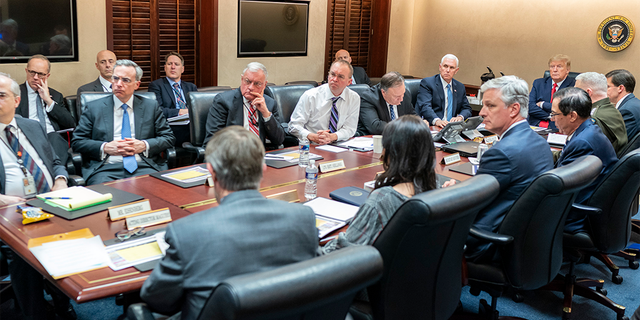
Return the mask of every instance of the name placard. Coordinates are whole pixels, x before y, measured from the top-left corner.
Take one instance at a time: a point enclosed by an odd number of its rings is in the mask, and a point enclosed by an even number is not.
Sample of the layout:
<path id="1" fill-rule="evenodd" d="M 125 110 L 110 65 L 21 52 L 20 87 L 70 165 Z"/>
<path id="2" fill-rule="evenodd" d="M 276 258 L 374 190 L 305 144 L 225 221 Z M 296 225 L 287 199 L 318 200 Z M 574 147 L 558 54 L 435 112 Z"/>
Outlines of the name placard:
<path id="1" fill-rule="evenodd" d="M 485 144 L 489 144 L 489 145 L 494 143 L 498 141 L 499 139 L 500 138 L 496 135 L 492 135 L 490 136 L 486 136 L 484 139 Z"/>
<path id="2" fill-rule="evenodd" d="M 451 155 L 443 157 L 442 162 L 443 164 L 447 165 L 462 161 L 459 153 L 456 153 Z"/>
<path id="3" fill-rule="evenodd" d="M 143 212 L 149 211 L 151 210 L 150 203 L 148 199 L 145 199 L 138 201 L 117 206 L 110 207 L 108 208 L 109 214 L 110 221 L 114 221 L 122 219 L 128 216 Z"/>
<path id="4" fill-rule="evenodd" d="M 347 168 L 346 167 L 342 158 L 337 160 L 329 161 L 320 163 L 319 166 L 319 170 L 324 173 L 338 170 Z"/>
<path id="5" fill-rule="evenodd" d="M 126 225 L 129 230 L 133 229 L 137 227 L 143 227 L 155 225 L 164 223 L 172 221 L 170 210 L 167 208 L 139 213 L 133 216 L 126 217 Z"/>
<path id="6" fill-rule="evenodd" d="M 214 182 L 212 177 L 210 175 L 206 180 L 205 186 L 206 184 L 209 187 L 214 187 Z"/>

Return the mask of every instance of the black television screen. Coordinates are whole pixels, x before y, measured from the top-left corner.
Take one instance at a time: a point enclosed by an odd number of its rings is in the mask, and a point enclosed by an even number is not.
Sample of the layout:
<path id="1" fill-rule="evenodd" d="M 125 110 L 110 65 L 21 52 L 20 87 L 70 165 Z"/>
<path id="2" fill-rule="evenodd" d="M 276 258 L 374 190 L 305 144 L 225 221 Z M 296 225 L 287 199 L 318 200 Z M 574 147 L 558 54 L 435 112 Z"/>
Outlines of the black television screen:
<path id="1" fill-rule="evenodd" d="M 307 56 L 308 31 L 309 1 L 283 1 L 261 0 L 239 0 L 237 57 L 291 56 Z"/>
<path id="2" fill-rule="evenodd" d="M 72 61 L 78 61 L 77 23 L 76 16 L 76 0 L 5 0 L 0 2 L 0 63 L 18 63 L 25 62 L 34 54 L 46 55 L 51 62 Z"/>

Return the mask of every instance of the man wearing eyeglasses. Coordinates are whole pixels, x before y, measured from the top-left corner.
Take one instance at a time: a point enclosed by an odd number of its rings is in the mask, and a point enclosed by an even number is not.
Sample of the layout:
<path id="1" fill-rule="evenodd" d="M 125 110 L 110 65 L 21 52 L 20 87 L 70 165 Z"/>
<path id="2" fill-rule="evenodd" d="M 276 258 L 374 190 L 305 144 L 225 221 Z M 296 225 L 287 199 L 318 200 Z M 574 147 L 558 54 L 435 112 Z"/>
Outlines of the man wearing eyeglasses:
<path id="1" fill-rule="evenodd" d="M 300 138 L 306 137 L 310 141 L 320 145 L 324 145 L 336 141 L 346 140 L 354 136 L 358 125 L 360 106 L 360 96 L 346 86 L 352 83 L 353 68 L 348 61 L 339 59 L 332 63 L 328 76 L 328 83 L 308 90 L 301 96 L 291 116 L 289 127 L 290 133 Z"/>
<path id="2" fill-rule="evenodd" d="M 47 134 L 48 139 L 62 163 L 66 163 L 68 156 L 68 143 L 57 131 L 65 129 L 70 129 L 75 127 L 75 121 L 63 103 L 63 98 L 62 94 L 55 90 L 48 87 L 48 81 L 50 74 L 50 62 L 45 56 L 39 55 L 34 55 L 29 59 L 26 69 L 26 82 L 20 85 L 21 97 L 21 101 L 15 112 L 25 118 L 38 121 Z"/>
<path id="3" fill-rule="evenodd" d="M 159 154 L 175 144 L 175 137 L 156 101 L 135 95 L 134 91 L 139 87 L 142 76 L 142 70 L 135 62 L 128 60 L 117 60 L 112 77 L 113 83 L 113 95 L 88 103 L 81 117 L 78 126 L 73 135 L 72 144 L 74 151 L 81 153 L 84 159 L 83 176 L 88 185 L 157 172 L 168 168 Z"/>
<path id="4" fill-rule="evenodd" d="M 244 70 L 241 76 L 241 85 L 237 90 L 222 92 L 214 98 L 213 104 L 209 111 L 206 124 L 206 134 L 203 144 L 204 145 L 219 131 L 225 127 L 232 125 L 239 125 L 252 132 L 258 136 L 267 149 L 277 148 L 283 143 L 285 135 L 284 130 L 281 125 L 282 120 L 274 100 L 270 97 L 263 94 L 266 87 L 268 74 L 265 66 L 257 62 L 250 62 Z"/>

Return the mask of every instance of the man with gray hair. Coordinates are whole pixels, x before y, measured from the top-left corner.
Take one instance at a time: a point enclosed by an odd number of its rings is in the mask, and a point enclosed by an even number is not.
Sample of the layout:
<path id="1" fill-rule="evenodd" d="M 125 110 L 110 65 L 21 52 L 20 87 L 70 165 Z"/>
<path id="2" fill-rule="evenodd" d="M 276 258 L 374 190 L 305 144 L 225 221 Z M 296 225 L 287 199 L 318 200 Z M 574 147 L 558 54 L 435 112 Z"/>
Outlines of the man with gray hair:
<path id="1" fill-rule="evenodd" d="M 462 121 L 472 115 L 472 110 L 466 97 L 466 90 L 463 84 L 453 78 L 459 69 L 458 64 L 458 58 L 452 54 L 447 54 L 441 60 L 439 67 L 439 74 L 432 77 L 425 78 L 420 82 L 415 109 L 416 112 L 431 125 L 437 126 L 441 128 L 450 122 Z"/>
<path id="2" fill-rule="evenodd" d="M 500 140 L 484 153 L 480 162 L 477 174 L 489 174 L 495 177 L 500 185 L 500 193 L 497 198 L 477 215 L 473 227 L 494 233 L 502 222 L 506 213 L 514 202 L 538 175 L 553 168 L 553 157 L 548 144 L 546 140 L 532 130 L 527 122 L 528 104 L 528 86 L 525 81 L 515 76 L 504 76 L 489 81 L 482 85 L 480 90 L 483 106 L 480 112 L 486 129 L 500 136 Z M 467 241 L 467 258 L 476 261 L 489 261 L 493 259 L 495 252 L 495 247 L 489 243 L 470 237 Z"/>
<path id="3" fill-rule="evenodd" d="M 357 135 L 381 135 L 388 122 L 392 121 L 405 114 L 416 114 L 411 101 L 411 94 L 405 89 L 404 78 L 397 72 L 389 72 L 382 77 L 380 83 L 367 90 L 361 94 L 360 114 Z"/>
<path id="4" fill-rule="evenodd" d="M 167 226 L 165 240 L 169 245 L 166 254 L 142 286 L 141 297 L 154 311 L 170 315 L 181 310 L 181 319 L 195 319 L 213 290 L 219 283 L 232 276 L 259 271 L 263 271 L 313 258 L 318 247 L 318 232 L 315 226 L 315 216 L 310 207 L 278 200 L 267 199 L 258 191 L 263 172 L 266 168 L 264 161 L 265 149 L 256 135 L 240 126 L 233 125 L 225 128 L 216 133 L 206 146 L 206 163 L 214 181 L 215 196 L 219 205 L 214 208 L 199 212 L 173 222 Z"/>
<path id="5" fill-rule="evenodd" d="M 166 170 L 167 166 L 159 154 L 175 144 L 175 137 L 156 101 L 138 95 L 134 95 L 134 91 L 139 88 L 142 70 L 135 62 L 128 60 L 118 60 L 113 71 L 113 95 L 88 103 L 73 136 L 72 143 L 73 150 L 83 155 L 83 176 L 88 185 L 101 183 L 114 180 Z"/>
<path id="6" fill-rule="evenodd" d="M 595 72 L 586 72 L 577 76 L 575 80 L 575 87 L 580 88 L 587 92 L 592 102 L 591 117 L 600 128 L 604 135 L 608 138 L 616 152 L 623 148 L 628 142 L 627 132 L 623 118 L 621 114 L 610 101 L 607 95 L 607 78 L 602 74 Z"/>
<path id="7" fill-rule="evenodd" d="M 213 104 L 209 111 L 206 124 L 206 135 L 204 141 L 204 146 L 219 131 L 229 125 L 239 125 L 257 135 L 265 146 L 273 149 L 277 148 L 283 143 L 285 135 L 282 125 L 282 120 L 275 102 L 271 97 L 264 95 L 264 91 L 267 85 L 268 73 L 265 66 L 258 62 L 250 62 L 241 74 L 241 85 L 237 90 L 222 92 L 214 98 Z"/>

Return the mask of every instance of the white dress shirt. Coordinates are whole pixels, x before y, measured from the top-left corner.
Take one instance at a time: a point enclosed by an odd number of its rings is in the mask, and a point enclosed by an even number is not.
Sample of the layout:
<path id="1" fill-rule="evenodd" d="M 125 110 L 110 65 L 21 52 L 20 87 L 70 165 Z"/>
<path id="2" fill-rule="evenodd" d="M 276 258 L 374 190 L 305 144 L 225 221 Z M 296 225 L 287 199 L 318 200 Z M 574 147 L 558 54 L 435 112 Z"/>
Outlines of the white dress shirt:
<path id="1" fill-rule="evenodd" d="M 619 108 L 623 100 L 630 94 L 628 93 L 626 94 L 621 98 L 617 101 L 616 106 L 615 104 L 616 109 L 620 109 Z"/>
<path id="2" fill-rule="evenodd" d="M 333 95 L 327 83 L 322 85 L 308 90 L 301 96 L 291 117 L 289 125 L 289 132 L 299 138 L 306 137 L 311 133 L 316 133 L 321 130 L 328 130 L 329 126 L 332 104 Z M 336 135 L 339 141 L 351 138 L 355 133 L 358 124 L 360 105 L 360 99 L 359 95 L 347 87 L 343 91 L 340 95 L 336 103 L 339 119 L 338 119 Z"/>
<path id="3" fill-rule="evenodd" d="M 28 99 L 29 105 L 29 119 L 39 121 L 37 110 L 37 99 L 41 99 L 38 92 L 34 91 L 28 83 L 26 85 L 29 101 Z M 53 108 L 55 104 L 55 100 L 52 103 L 44 108 L 45 114 L 46 128 L 46 132 L 50 133 L 55 131 L 48 116 L 48 114 Z M 44 102 L 45 101 L 41 100 L 42 105 L 44 106 Z"/>
<path id="4" fill-rule="evenodd" d="M 112 83 L 105 79 L 101 76 L 99 76 L 99 80 L 103 88 L 103 91 L 106 92 L 112 92 Z"/>
<path id="5" fill-rule="evenodd" d="M 122 125 L 124 114 L 124 110 L 122 107 L 123 103 L 114 95 L 113 97 L 114 101 L 114 121 L 113 125 L 114 131 L 113 140 L 123 140 L 122 135 Z M 129 116 L 130 128 L 131 134 L 131 138 L 135 138 L 135 121 L 133 108 L 133 104 L 134 96 L 132 95 L 126 103 L 128 105 L 127 112 Z M 111 155 L 108 160 L 108 163 L 118 163 L 122 162 L 122 156 Z M 149 143 L 145 140 L 141 140 L 145 143 L 146 147 L 145 151 L 143 153 L 146 158 L 148 155 Z M 104 142 L 101 146 L 102 158 L 106 157 L 108 155 L 104 152 L 104 148 L 107 142 Z M 136 154 L 135 157 L 137 162 L 141 161 L 140 155 Z"/>
<path id="6" fill-rule="evenodd" d="M 397 119 L 399 117 L 397 107 L 397 105 L 391 105 L 387 102 L 385 100 L 385 102 L 387 106 L 389 111 L 389 115 L 391 116 L 391 109 L 393 109 L 395 117 L 395 118 L 391 120 L 393 120 Z"/>

